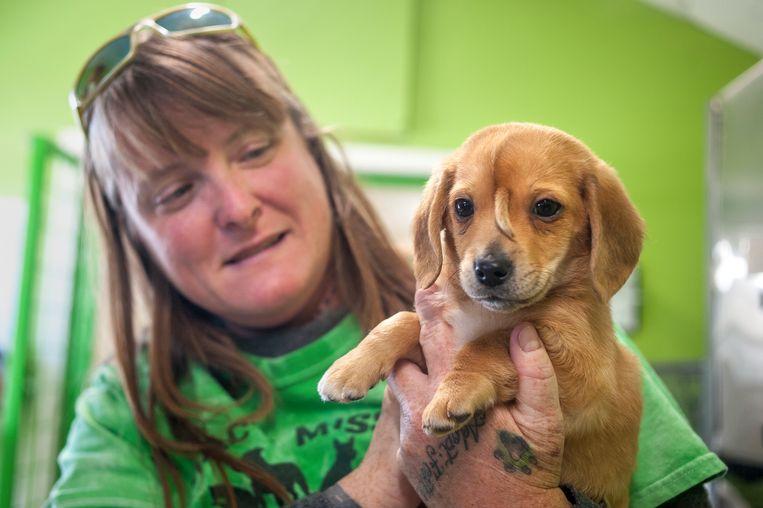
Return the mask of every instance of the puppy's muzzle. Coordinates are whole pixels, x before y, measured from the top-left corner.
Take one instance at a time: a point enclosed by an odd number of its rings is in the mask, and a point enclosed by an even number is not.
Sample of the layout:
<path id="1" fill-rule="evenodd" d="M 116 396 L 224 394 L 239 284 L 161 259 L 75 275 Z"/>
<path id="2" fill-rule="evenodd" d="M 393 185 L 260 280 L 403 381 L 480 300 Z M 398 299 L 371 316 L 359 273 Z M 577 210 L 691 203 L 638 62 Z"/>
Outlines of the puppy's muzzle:
<path id="1" fill-rule="evenodd" d="M 509 279 L 512 274 L 514 268 L 512 263 L 506 257 L 496 257 L 492 255 L 488 255 L 478 259 L 474 263 L 474 270 L 475 276 L 478 282 L 483 285 L 492 288 L 499 286 Z"/>

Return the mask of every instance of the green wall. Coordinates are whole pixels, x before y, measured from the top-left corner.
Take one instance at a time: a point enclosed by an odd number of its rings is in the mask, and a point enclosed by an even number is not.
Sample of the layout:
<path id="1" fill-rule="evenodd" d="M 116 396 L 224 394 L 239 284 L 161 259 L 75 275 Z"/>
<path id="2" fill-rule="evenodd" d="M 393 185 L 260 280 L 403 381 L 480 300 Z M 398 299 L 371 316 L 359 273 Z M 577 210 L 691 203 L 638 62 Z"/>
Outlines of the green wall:
<path id="1" fill-rule="evenodd" d="M 411 66 L 414 11 L 411 0 L 356 1 L 348 0 L 241 0 L 218 2 L 230 7 L 240 14 L 259 42 L 275 58 L 299 94 L 317 115 L 328 123 L 344 126 L 356 133 L 400 133 L 405 126 L 410 109 L 408 102 L 412 70 Z M 31 132 L 55 134 L 63 127 L 75 125 L 67 101 L 68 93 L 84 61 L 100 45 L 137 20 L 180 2 L 176 0 L 129 0 L 36 0 L 28 2 L 17 0 L 0 0 L 0 98 L 0 194 L 21 194 L 25 187 L 24 171 Z M 379 103 L 378 96 L 385 96 L 385 103 Z"/>
<path id="2" fill-rule="evenodd" d="M 240 12 L 267 51 L 272 54 L 321 121 L 335 125 L 346 139 L 453 148 L 474 130 L 491 123 L 517 120 L 552 124 L 581 138 L 619 171 L 648 224 L 649 233 L 642 259 L 644 294 L 643 328 L 634 338 L 650 360 L 696 359 L 702 355 L 705 329 L 704 304 L 704 118 L 707 101 L 720 88 L 754 63 L 759 57 L 634 0 L 465 1 L 461 0 L 266 0 L 223 2 Z M 24 187 L 24 170 L 30 132 L 54 133 L 72 122 L 65 98 L 77 69 L 92 49 L 133 20 L 173 3 L 144 0 L 117 2 L 39 0 L 35 2 L 5 2 L 0 9 L 0 64 L 5 73 L 0 84 L 3 101 L 0 123 L 0 194 L 20 194 Z"/>
<path id="3" fill-rule="evenodd" d="M 414 143 L 452 145 L 482 125 L 510 120 L 530 121 L 554 125 L 580 138 L 618 170 L 649 227 L 642 259 L 644 312 L 642 330 L 633 337 L 650 360 L 697 359 L 703 354 L 705 337 L 704 234 L 704 160 L 705 110 L 709 97 L 760 58 L 636 1 L 600 0 L 591 1 L 471 2 L 467 12 L 457 0 L 435 0 L 421 3 L 417 81 L 414 98 L 413 131 L 407 139 Z"/>

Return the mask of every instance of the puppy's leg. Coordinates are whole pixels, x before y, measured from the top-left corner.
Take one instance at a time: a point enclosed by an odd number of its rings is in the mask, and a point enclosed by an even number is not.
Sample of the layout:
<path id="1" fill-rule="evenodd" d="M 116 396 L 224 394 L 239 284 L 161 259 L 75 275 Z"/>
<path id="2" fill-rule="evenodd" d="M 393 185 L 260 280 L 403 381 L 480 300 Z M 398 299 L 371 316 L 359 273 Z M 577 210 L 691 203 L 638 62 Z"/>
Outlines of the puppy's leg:
<path id="1" fill-rule="evenodd" d="M 629 505 L 629 491 L 627 485 L 626 488 L 618 493 L 606 498 L 606 503 L 608 507 L 615 508 L 627 508 Z"/>
<path id="2" fill-rule="evenodd" d="M 371 387 L 377 384 L 380 379 L 385 379 L 399 359 L 408 357 L 421 364 L 420 348 L 418 346 L 420 327 L 418 316 L 415 312 L 399 312 L 379 324 L 352 350 L 334 362 L 321 379 L 318 385 L 318 391 L 322 399 L 343 402 L 347 402 L 363 398 Z"/>
<path id="3" fill-rule="evenodd" d="M 488 409 L 497 403 L 512 400 L 517 392 L 517 373 L 508 353 L 508 341 L 505 333 L 482 338 L 468 343 L 459 350 L 454 361 L 453 369 L 448 373 L 438 387 L 432 400 L 423 412 L 422 423 L 424 431 L 431 435 L 444 435 L 459 429 L 469 421 L 475 412 Z"/>
<path id="4" fill-rule="evenodd" d="M 630 482 L 635 470 L 642 408 L 641 391 L 641 366 L 635 355 L 616 343 L 612 342 L 614 361 L 610 370 L 594 365 L 586 367 L 578 363 L 576 372 L 560 363 L 554 365 L 559 383 L 565 428 L 564 458 L 561 475 L 561 483 L 571 485 L 594 501 L 605 500 L 608 506 L 615 508 L 627 507 Z M 577 386 L 577 393 L 569 395 L 572 386 Z M 603 345 L 597 352 L 602 355 Z M 580 398 L 579 394 L 585 394 L 585 398 Z M 573 358 L 581 359 L 579 354 Z"/>

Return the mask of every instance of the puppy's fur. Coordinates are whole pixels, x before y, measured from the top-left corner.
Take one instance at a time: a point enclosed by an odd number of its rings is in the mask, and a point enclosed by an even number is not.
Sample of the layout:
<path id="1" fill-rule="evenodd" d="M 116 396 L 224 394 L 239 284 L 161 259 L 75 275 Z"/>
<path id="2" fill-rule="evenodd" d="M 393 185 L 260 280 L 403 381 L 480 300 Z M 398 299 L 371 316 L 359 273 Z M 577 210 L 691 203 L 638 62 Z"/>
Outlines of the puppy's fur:
<path id="1" fill-rule="evenodd" d="M 596 500 L 606 500 L 609 506 L 627 506 L 630 481 L 635 465 L 641 409 L 641 381 L 638 360 L 615 339 L 608 302 L 636 266 L 642 244 L 644 225 L 614 171 L 575 138 L 555 129 L 538 125 L 513 123 L 488 127 L 474 134 L 448 159 L 428 183 L 415 222 L 415 271 L 418 287 L 426 288 L 437 282 L 446 301 L 445 320 L 453 327 L 459 347 L 451 372 L 444 378 L 423 414 L 423 428 L 429 434 L 444 435 L 464 425 L 476 411 L 513 399 L 517 392 L 517 373 L 508 355 L 508 332 L 522 320 L 534 323 L 554 365 L 564 417 L 565 439 L 561 479 Z M 416 313 L 402 311 L 379 324 L 355 349 L 335 362 L 319 383 L 319 392 L 325 400 L 349 401 L 363 397 L 369 388 L 389 373 L 399 358 L 416 356 L 420 326 Z M 562 205 L 554 217 L 543 217 L 543 203 L 546 198 Z M 465 199 L 471 201 L 473 214 L 459 218 L 455 202 Z M 485 269 L 498 266 L 486 284 Z"/>

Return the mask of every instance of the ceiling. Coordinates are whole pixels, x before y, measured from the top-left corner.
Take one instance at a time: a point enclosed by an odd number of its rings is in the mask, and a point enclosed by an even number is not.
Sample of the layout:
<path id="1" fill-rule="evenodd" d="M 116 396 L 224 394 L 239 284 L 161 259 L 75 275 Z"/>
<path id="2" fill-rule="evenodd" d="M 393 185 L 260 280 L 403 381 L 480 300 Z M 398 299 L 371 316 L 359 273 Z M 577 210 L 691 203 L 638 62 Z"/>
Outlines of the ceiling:
<path id="1" fill-rule="evenodd" d="M 641 0 L 646 3 L 676 15 L 704 29 L 757 54 L 763 56 L 763 1 L 759 0 Z"/>

